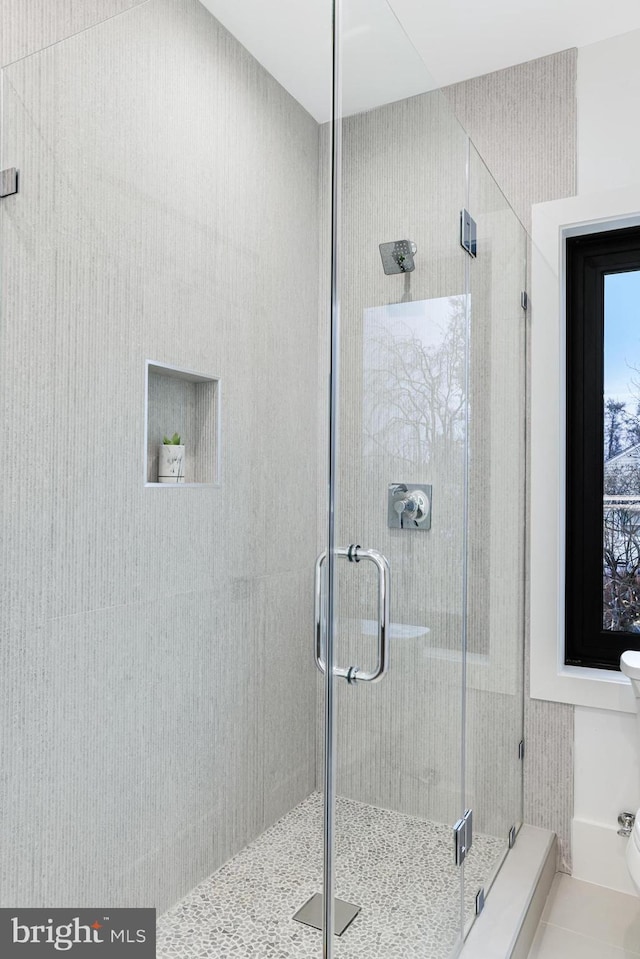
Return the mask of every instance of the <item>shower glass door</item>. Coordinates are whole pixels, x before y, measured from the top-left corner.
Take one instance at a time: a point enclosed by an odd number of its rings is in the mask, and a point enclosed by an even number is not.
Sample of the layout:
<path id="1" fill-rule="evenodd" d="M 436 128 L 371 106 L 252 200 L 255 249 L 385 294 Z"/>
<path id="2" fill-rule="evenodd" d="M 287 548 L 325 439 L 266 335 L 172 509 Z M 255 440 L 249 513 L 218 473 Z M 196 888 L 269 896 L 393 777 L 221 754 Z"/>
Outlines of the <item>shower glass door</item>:
<path id="1" fill-rule="evenodd" d="M 335 896 L 333 915 L 325 908 L 325 955 L 455 956 L 479 912 L 522 821 L 526 351 L 526 232 L 384 0 L 344 0 L 336 4 L 337 60 L 333 138 L 325 131 L 324 149 L 333 152 L 333 219 L 324 232 L 333 253 L 331 345 L 331 483 L 326 551 L 317 565 L 318 657 L 328 670 L 324 678 L 325 738 L 325 893 Z"/>
<path id="2" fill-rule="evenodd" d="M 333 633 L 325 660 L 333 660 L 334 673 L 324 684 L 332 708 L 325 710 L 334 757 L 325 766 L 331 846 L 325 888 L 335 893 L 334 938 L 325 942 L 325 955 L 401 957 L 426 954 L 447 959 L 460 947 L 463 925 L 462 869 L 455 862 L 452 828 L 464 814 L 463 759 L 465 640 L 465 583 L 469 302 L 468 256 L 460 245 L 459 216 L 467 201 L 467 139 L 385 0 L 336 3 L 340 87 L 334 131 L 334 295 L 332 377 L 334 392 L 332 435 L 335 445 L 329 556 L 321 565 L 321 589 L 330 593 Z M 389 611 L 379 595 L 389 569 Z"/>

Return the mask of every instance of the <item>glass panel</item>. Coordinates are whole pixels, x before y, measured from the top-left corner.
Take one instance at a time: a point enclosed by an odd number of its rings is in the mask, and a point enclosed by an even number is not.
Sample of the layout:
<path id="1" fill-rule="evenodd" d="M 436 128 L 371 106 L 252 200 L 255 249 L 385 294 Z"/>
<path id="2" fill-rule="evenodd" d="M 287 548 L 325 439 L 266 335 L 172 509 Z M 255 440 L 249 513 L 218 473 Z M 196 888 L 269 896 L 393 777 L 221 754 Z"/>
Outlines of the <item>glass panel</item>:
<path id="1" fill-rule="evenodd" d="M 466 137 L 384 1 L 343 3 L 342 40 L 342 161 L 339 170 L 339 285 L 340 299 L 338 459 L 334 509 L 336 546 L 375 550 L 388 560 L 392 577 L 388 673 L 376 684 L 335 677 L 336 792 L 335 895 L 362 909 L 339 943 L 339 955 L 383 955 L 389 959 L 423 953 L 446 959 L 456 951 L 462 935 L 462 872 L 453 859 L 452 827 L 463 813 L 462 776 L 467 317 L 466 257 L 459 244 L 459 217 L 466 198 Z M 335 663 L 339 670 L 371 670 L 377 659 L 378 624 L 377 569 L 371 561 L 349 562 L 347 556 L 335 563 Z M 432 500 L 433 518 L 429 528 L 421 520 Z M 413 498 L 415 507 L 402 512 L 401 500 Z M 390 486 L 397 506 L 389 507 Z"/>
<path id="2" fill-rule="evenodd" d="M 637 309 L 640 292 L 640 270 L 604 275 L 604 408 L 603 575 L 603 630 L 640 632 L 640 354 L 636 329 Z"/>
<path id="3" fill-rule="evenodd" d="M 465 865 L 468 880 L 471 864 L 475 869 L 474 880 L 487 891 L 507 850 L 510 830 L 522 822 L 522 765 L 518 748 L 523 736 L 523 697 L 525 477 L 526 329 L 527 315 L 521 306 L 521 293 L 526 287 L 526 233 L 472 144 L 470 148 L 469 210 L 477 223 L 477 256 L 470 261 L 471 329 L 469 463 L 467 716 L 466 729 L 467 768 L 466 803 L 474 809 L 474 843 Z"/>

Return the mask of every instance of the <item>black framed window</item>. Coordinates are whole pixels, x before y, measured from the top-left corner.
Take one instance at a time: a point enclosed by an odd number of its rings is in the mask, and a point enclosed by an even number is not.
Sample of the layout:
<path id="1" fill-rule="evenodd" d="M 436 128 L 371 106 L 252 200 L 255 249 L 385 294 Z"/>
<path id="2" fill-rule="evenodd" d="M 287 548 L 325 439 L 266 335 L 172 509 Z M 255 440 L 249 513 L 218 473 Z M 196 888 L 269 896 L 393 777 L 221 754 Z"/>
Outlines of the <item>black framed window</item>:
<path id="1" fill-rule="evenodd" d="M 640 227 L 568 238 L 566 244 L 567 308 L 567 437 L 565 663 L 617 670 L 621 651 L 640 648 Z"/>

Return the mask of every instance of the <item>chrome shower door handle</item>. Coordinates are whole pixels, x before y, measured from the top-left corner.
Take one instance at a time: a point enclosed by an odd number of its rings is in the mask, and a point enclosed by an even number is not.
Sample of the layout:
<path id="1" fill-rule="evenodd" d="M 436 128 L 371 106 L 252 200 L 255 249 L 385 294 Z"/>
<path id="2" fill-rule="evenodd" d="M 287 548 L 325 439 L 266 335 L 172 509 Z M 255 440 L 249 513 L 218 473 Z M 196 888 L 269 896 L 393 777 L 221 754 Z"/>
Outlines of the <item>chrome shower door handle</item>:
<path id="1" fill-rule="evenodd" d="M 389 669 L 390 649 L 389 645 L 390 633 L 390 580 L 391 576 L 389 563 L 385 556 L 373 549 L 360 551 L 356 546 L 355 550 L 357 557 L 354 561 L 358 562 L 365 559 L 373 563 L 378 569 L 378 660 L 376 668 L 371 672 L 357 671 L 357 682 L 377 682 L 385 676 Z"/>
<path id="2" fill-rule="evenodd" d="M 358 563 L 363 560 L 372 562 L 378 570 L 378 608 L 377 663 L 374 670 L 367 672 L 356 666 L 345 667 L 334 667 L 334 675 L 345 678 L 350 685 L 356 682 L 376 682 L 383 678 L 389 668 L 390 609 L 390 568 L 387 558 L 375 550 L 362 550 L 359 546 L 351 545 L 347 547 L 338 547 L 335 551 L 336 557 L 345 558 L 352 562 Z M 315 566 L 315 660 L 319 671 L 325 673 L 323 598 L 322 580 L 323 576 L 323 568 L 328 553 L 325 551 L 318 556 Z"/>

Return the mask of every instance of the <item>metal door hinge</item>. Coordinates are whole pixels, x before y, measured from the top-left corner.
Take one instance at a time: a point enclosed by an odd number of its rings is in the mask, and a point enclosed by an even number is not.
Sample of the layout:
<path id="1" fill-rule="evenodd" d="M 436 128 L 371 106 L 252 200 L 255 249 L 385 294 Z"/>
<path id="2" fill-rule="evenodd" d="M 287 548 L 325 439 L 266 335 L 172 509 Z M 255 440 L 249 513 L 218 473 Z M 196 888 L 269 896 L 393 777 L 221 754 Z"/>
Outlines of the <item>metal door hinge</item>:
<path id="1" fill-rule="evenodd" d="M 509 849 L 513 848 L 515 844 L 516 840 L 516 827 L 515 825 L 510 828 L 509 835 L 508 841 L 509 843 Z"/>
<path id="2" fill-rule="evenodd" d="M 477 253 L 477 226 L 476 222 L 467 210 L 463 209 L 460 215 L 460 242 L 462 246 L 470 256 L 476 257 Z"/>
<path id="3" fill-rule="evenodd" d="M 529 306 L 529 300 L 527 291 L 521 291 L 521 308 L 525 311 L 527 311 Z"/>
<path id="4" fill-rule="evenodd" d="M 485 901 L 485 891 L 483 886 L 478 891 L 476 895 L 475 905 L 476 915 L 479 916 L 484 909 Z"/>
<path id="5" fill-rule="evenodd" d="M 456 865 L 461 865 L 465 858 L 467 853 L 471 847 L 473 839 L 473 814 L 471 809 L 465 811 L 463 817 L 457 821 L 453 828 L 454 834 L 454 839 L 455 861 Z"/>
<path id="6" fill-rule="evenodd" d="M 525 744 L 524 740 L 519 741 L 518 750 L 518 756 L 519 760 L 523 761 L 525 754 Z"/>
<path id="7" fill-rule="evenodd" d="M 15 168 L 7 168 L 7 169 L 0 171 L 0 198 L 4 198 L 14 194 L 18 193 L 18 170 Z"/>

